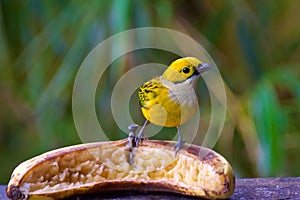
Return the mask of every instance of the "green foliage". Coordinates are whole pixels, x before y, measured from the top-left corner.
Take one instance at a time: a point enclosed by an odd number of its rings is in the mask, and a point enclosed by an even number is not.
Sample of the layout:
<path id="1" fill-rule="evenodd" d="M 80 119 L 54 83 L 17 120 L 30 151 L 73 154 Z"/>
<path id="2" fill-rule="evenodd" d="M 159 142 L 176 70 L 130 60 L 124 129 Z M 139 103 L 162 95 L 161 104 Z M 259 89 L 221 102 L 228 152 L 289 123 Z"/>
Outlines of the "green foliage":
<path id="1" fill-rule="evenodd" d="M 239 176 L 299 176 L 300 159 L 299 155 L 300 147 L 300 50 L 299 1 L 234 1 L 228 0 L 182 1 L 163 0 L 147 1 L 130 0 L 96 1 L 61 1 L 47 0 L 43 1 L 33 0 L 17 1 L 1 0 L 0 5 L 0 155 L 2 162 L 0 169 L 0 184 L 6 184 L 13 168 L 21 161 L 48 150 L 81 142 L 74 125 L 72 113 L 72 92 L 75 76 L 84 58 L 98 43 L 114 34 L 133 28 L 147 26 L 166 27 L 187 33 L 204 45 L 217 63 L 228 88 L 228 116 L 222 136 L 216 147 L 232 163 Z M 100 80 L 96 96 L 96 108 L 99 121 L 105 130 L 112 133 L 108 138 L 119 139 L 127 136 L 116 126 L 111 113 L 110 106 L 112 89 L 120 77 L 131 68 L 139 64 L 154 62 L 167 64 L 176 58 L 174 54 L 153 50 L 144 50 L 131 53 L 120 58 L 109 67 Z M 132 116 L 140 125 L 144 122 L 135 98 L 132 98 L 130 108 Z M 172 137 L 174 129 L 166 130 L 168 139 Z M 118 50 L 118 46 L 106 50 L 113 54 Z M 158 134 L 155 139 L 166 139 L 164 134 Z M 210 100 L 204 98 L 204 109 Z M 209 116 L 204 114 L 204 121 L 209 120 Z M 105 121 L 101 120 L 105 116 Z"/>
<path id="2" fill-rule="evenodd" d="M 260 142 L 262 147 L 262 151 L 260 155 L 260 169 L 262 174 L 267 175 L 277 175 L 283 173 L 283 164 L 285 163 L 284 146 L 284 137 L 287 130 L 287 117 L 281 108 L 276 95 L 275 90 L 272 84 L 267 80 L 262 80 L 257 86 L 252 93 L 252 97 L 249 99 L 250 105 L 249 109 L 255 123 Z"/>

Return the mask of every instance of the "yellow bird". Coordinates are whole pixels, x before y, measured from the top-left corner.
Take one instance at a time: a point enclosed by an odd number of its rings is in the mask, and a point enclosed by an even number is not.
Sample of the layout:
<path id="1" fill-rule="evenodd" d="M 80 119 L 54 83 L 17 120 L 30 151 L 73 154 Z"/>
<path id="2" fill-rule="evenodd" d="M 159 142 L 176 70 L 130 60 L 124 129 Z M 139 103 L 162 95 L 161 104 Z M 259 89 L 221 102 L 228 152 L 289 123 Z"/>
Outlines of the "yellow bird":
<path id="1" fill-rule="evenodd" d="M 143 137 L 143 131 L 148 122 L 152 123 L 159 126 L 170 127 L 177 127 L 178 140 L 175 146 L 176 151 L 175 155 L 179 151 L 183 143 L 181 138 L 179 126 L 188 121 L 196 112 L 198 108 L 198 97 L 195 91 L 196 83 L 200 74 L 211 68 L 211 65 L 203 62 L 193 57 L 186 57 L 175 60 L 164 72 L 161 76 L 152 79 L 146 82 L 140 87 L 138 92 L 139 102 L 143 114 L 146 120 L 139 133 L 136 139 L 137 146 Z"/>

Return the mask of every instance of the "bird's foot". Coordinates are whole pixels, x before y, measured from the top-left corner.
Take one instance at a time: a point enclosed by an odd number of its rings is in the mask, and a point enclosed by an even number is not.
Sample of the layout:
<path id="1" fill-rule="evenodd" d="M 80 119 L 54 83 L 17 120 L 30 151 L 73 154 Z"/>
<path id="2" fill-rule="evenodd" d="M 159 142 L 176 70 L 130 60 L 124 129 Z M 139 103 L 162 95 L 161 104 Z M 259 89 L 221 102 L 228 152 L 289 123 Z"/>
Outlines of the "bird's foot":
<path id="1" fill-rule="evenodd" d="M 135 134 L 137 129 L 138 129 L 138 125 L 136 124 L 132 124 L 128 126 L 128 128 L 130 132 L 128 138 L 128 143 L 125 145 L 128 147 L 129 151 L 129 156 L 128 161 L 131 166 L 134 162 L 133 160 L 134 158 L 133 151 L 134 149 L 132 148 L 136 147 L 136 138 Z"/>
<path id="2" fill-rule="evenodd" d="M 174 147 L 176 151 L 175 152 L 175 158 L 178 152 L 179 152 L 182 147 L 184 142 L 183 141 L 181 138 L 180 129 L 178 125 L 177 127 L 177 131 L 178 129 L 177 135 L 178 133 L 178 138 L 177 143 Z"/>
<path id="3" fill-rule="evenodd" d="M 138 128 L 138 125 L 136 124 L 130 124 L 128 127 L 128 128 L 130 132 L 128 136 L 128 141 L 127 146 L 129 146 L 131 148 L 136 147 L 136 132 Z"/>
<path id="4" fill-rule="evenodd" d="M 137 148 L 139 145 L 140 144 L 142 144 L 143 140 L 147 139 L 144 135 L 144 129 L 148 122 L 148 121 L 147 119 L 141 128 L 139 132 L 137 137 L 135 139 L 135 143 Z"/>
<path id="5" fill-rule="evenodd" d="M 177 144 L 174 146 L 175 150 L 175 158 L 178 152 L 179 152 L 182 147 L 184 143 L 182 140 L 178 140 Z"/>
<path id="6" fill-rule="evenodd" d="M 140 144 L 142 144 L 142 142 L 146 139 L 148 139 L 144 136 L 143 132 L 140 131 L 138 135 L 135 139 L 135 144 L 137 148 Z"/>

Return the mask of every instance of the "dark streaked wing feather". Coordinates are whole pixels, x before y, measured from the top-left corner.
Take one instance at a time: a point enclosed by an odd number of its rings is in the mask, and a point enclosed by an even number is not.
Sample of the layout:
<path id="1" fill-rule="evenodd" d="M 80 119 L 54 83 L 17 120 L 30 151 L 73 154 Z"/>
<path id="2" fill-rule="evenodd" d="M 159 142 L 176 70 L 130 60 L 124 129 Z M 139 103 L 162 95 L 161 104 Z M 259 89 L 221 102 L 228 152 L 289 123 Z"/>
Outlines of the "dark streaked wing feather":
<path id="1" fill-rule="evenodd" d="M 159 94 L 162 88 L 160 87 L 164 87 L 160 84 L 160 79 L 158 78 L 154 78 L 156 79 L 153 79 L 144 83 L 139 89 L 138 93 L 139 101 L 140 106 L 147 108 L 150 101 L 155 101 L 155 100 Z"/>

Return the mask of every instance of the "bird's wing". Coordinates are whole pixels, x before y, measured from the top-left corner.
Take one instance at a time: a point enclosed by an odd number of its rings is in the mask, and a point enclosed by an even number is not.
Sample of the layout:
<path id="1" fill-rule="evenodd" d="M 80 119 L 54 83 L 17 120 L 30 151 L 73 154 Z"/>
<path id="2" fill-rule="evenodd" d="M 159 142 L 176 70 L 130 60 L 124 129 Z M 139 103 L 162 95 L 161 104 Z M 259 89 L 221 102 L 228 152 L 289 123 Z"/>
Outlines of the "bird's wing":
<path id="1" fill-rule="evenodd" d="M 155 104 L 159 103 L 158 100 L 159 95 L 165 92 L 167 93 L 168 91 L 168 89 L 164 86 L 161 84 L 160 78 L 154 78 L 149 81 L 145 82 L 139 89 L 138 94 L 139 99 L 139 103 L 141 107 L 148 108 Z"/>

